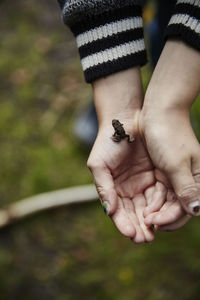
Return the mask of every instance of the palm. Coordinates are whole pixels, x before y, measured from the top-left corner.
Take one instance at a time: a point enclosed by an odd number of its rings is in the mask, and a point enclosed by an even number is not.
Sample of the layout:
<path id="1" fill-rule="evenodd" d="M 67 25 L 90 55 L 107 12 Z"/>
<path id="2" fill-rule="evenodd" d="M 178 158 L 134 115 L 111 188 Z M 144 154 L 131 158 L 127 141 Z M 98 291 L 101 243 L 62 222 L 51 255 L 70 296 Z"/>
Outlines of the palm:
<path id="1" fill-rule="evenodd" d="M 99 135 L 96 141 L 90 158 L 96 161 L 97 165 L 99 164 L 106 174 L 107 194 L 101 192 L 106 190 L 102 186 L 102 180 L 96 180 L 97 189 L 101 197 L 105 199 L 109 197 L 108 193 L 114 190 L 116 194 L 117 201 L 116 208 L 111 217 L 116 225 L 123 235 L 133 238 L 135 242 L 140 243 L 138 242 L 151 241 L 153 238 L 153 234 L 151 230 L 145 226 L 144 222 L 143 213 L 147 203 L 144 193 L 147 189 L 152 187 L 155 182 L 154 172 L 153 167 L 146 151 L 139 137 L 131 144 L 127 143 L 127 140 L 124 140 L 119 143 L 114 143 L 111 139 L 108 133 L 106 135 L 102 134 Z M 104 138 L 104 143 L 102 140 L 102 135 Z M 104 145 L 104 147 L 100 147 L 100 145 Z"/>
<path id="2" fill-rule="evenodd" d="M 132 198 L 139 194 L 142 194 L 148 187 L 153 185 L 155 181 L 154 176 L 153 167 L 146 151 L 139 137 L 138 137 L 134 143 L 135 144 L 128 144 L 125 140 L 120 148 L 118 145 L 118 153 L 116 153 L 116 158 L 113 154 L 113 162 L 109 163 L 108 166 L 112 172 L 113 178 L 117 192 L 120 197 L 127 197 Z M 124 154 L 120 156 L 121 152 Z"/>

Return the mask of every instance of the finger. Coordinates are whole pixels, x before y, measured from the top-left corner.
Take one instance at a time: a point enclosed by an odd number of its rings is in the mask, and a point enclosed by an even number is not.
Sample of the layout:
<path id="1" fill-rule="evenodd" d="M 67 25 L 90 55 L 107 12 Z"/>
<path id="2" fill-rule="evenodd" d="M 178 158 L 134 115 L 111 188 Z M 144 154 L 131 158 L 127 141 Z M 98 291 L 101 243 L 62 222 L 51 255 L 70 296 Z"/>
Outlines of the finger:
<path id="1" fill-rule="evenodd" d="M 176 221 L 185 215 L 185 213 L 178 201 L 176 201 L 169 206 L 169 204 L 165 206 L 168 208 L 164 207 L 164 209 L 159 212 L 152 213 L 152 214 L 148 216 L 145 220 L 145 223 L 147 226 L 152 224 L 155 225 L 164 225 L 172 223 Z"/>
<path id="2" fill-rule="evenodd" d="M 195 182 L 200 184 L 200 148 L 199 146 L 196 156 L 195 154 L 192 160 L 192 171 L 193 177 L 195 181 Z"/>
<path id="3" fill-rule="evenodd" d="M 126 205 L 126 209 L 123 202 L 121 198 L 119 196 L 118 201 L 118 207 L 114 214 L 111 217 L 116 226 L 121 233 L 126 237 L 130 238 L 134 238 L 136 233 L 136 231 L 135 227 L 133 223 L 137 223 L 137 217 L 135 220 L 135 215 L 133 215 L 133 221 L 130 220 L 129 215 L 129 211 L 134 211 L 134 208 L 132 203 L 130 199 L 129 198 L 129 202 L 127 201 Z"/>
<path id="4" fill-rule="evenodd" d="M 145 237 L 142 230 L 140 226 L 140 223 L 137 215 L 135 209 L 135 203 L 129 198 L 123 198 L 123 203 L 127 216 L 132 224 L 132 225 L 135 229 L 135 235 L 132 239 L 135 243 L 140 244 L 144 242 L 145 242 Z"/>
<path id="5" fill-rule="evenodd" d="M 117 208 L 118 202 L 118 198 L 114 185 L 113 178 L 108 168 L 103 166 L 96 166 L 94 167 L 89 167 L 94 177 L 94 179 L 97 191 L 100 197 L 100 199 L 106 213 L 111 216 L 116 210 Z"/>
<path id="6" fill-rule="evenodd" d="M 134 243 L 139 244 L 143 243 L 147 240 L 145 240 L 145 236 L 142 229 L 140 225 L 140 222 L 138 216 L 138 210 L 136 210 L 136 206 L 137 198 L 139 196 L 137 196 L 132 199 L 132 203 L 134 207 L 135 216 L 137 220 L 137 222 L 135 219 L 135 225 L 136 233 L 134 238 L 132 239 Z M 140 203 L 141 205 L 143 204 L 141 203 Z"/>
<path id="7" fill-rule="evenodd" d="M 166 199 L 167 191 L 166 187 L 161 183 L 159 182 L 157 182 L 155 186 L 155 188 L 154 192 L 152 196 L 152 200 L 150 204 L 145 208 L 144 213 L 144 217 L 148 216 L 151 213 L 160 210 L 164 203 Z"/>
<path id="8" fill-rule="evenodd" d="M 193 177 L 199 188 L 200 191 L 200 146 L 196 155 L 195 154 L 192 160 L 192 171 Z"/>
<path id="9" fill-rule="evenodd" d="M 171 205 L 177 200 L 173 191 L 172 190 L 168 190 L 167 192 L 166 201 L 163 205 L 158 212 L 154 212 L 148 215 L 145 219 L 145 224 L 148 226 L 154 225 L 154 221 L 155 217 L 163 219 L 162 218 L 164 213 L 165 217 L 163 220 L 165 219 L 166 221 L 166 216 L 169 216 L 168 210 Z M 169 223 L 165 223 L 161 225 L 166 225 Z M 177 202 L 179 206 L 181 205 L 179 204 L 181 203 Z"/>
<path id="10" fill-rule="evenodd" d="M 145 225 L 144 221 L 143 212 L 144 214 L 144 209 L 146 205 L 146 201 L 144 197 L 145 196 L 141 194 L 136 196 L 135 196 L 133 200 L 135 208 L 135 211 L 139 221 L 139 227 L 140 231 L 136 229 L 136 235 L 134 240 L 136 241 L 134 242 L 138 242 L 138 241 L 140 237 L 141 236 L 137 235 L 137 231 L 138 233 L 141 231 L 143 232 L 144 240 L 144 241 L 148 242 L 152 242 L 154 239 L 154 234 L 151 228 L 149 228 Z"/>
<path id="11" fill-rule="evenodd" d="M 171 186 L 169 181 L 166 176 L 163 172 L 156 168 L 154 172 L 155 174 L 156 180 L 163 183 L 166 188 L 170 188 L 170 186 Z"/>
<path id="12" fill-rule="evenodd" d="M 191 218 L 191 216 L 186 214 L 186 215 L 183 216 L 178 220 L 170 224 L 161 226 L 157 225 L 153 228 L 155 228 L 155 230 L 162 231 L 174 231 L 179 229 L 185 225 Z"/>
<path id="13" fill-rule="evenodd" d="M 170 180 L 176 195 L 186 212 L 191 215 L 200 215 L 200 188 L 194 179 L 191 170 L 187 167 L 185 166 L 178 169 L 177 169 L 169 174 L 169 180 Z"/>
<path id="14" fill-rule="evenodd" d="M 149 206 L 152 201 L 152 197 L 155 189 L 155 186 L 152 186 L 148 188 L 144 191 L 144 193 L 147 204 L 147 206 L 148 204 Z"/>
<path id="15" fill-rule="evenodd" d="M 145 224 L 148 226 L 154 225 L 153 223 L 153 219 L 156 215 L 161 213 L 162 212 L 167 213 L 168 209 L 176 200 L 174 192 L 172 190 L 168 190 L 167 192 L 166 201 L 159 211 L 158 212 L 154 212 L 148 215 L 145 219 Z M 162 224 L 165 225 L 167 224 Z"/>
<path id="16" fill-rule="evenodd" d="M 200 174 L 200 145 L 199 143 L 195 149 L 195 152 L 193 153 L 192 162 L 192 170 L 194 174 Z"/>
<path id="17" fill-rule="evenodd" d="M 196 183 L 200 184 L 200 171 L 199 174 L 197 174 L 193 175 L 193 177 Z"/>

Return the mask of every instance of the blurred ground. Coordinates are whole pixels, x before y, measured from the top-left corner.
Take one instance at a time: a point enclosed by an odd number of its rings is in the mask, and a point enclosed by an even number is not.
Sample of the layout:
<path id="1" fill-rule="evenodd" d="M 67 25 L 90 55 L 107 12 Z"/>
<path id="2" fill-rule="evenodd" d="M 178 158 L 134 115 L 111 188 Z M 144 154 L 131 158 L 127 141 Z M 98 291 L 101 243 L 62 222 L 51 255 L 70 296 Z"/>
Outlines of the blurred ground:
<path id="1" fill-rule="evenodd" d="M 0 300 L 41 300 L 101 299 L 108 300 L 166 300 L 174 298 L 178 300 L 199 300 L 200 286 L 200 243 L 199 220 L 194 218 L 186 227 L 174 233 L 157 234 L 156 239 L 151 245 L 137 246 L 119 234 L 110 220 L 106 218 L 98 203 L 94 203 L 47 212 L 0 231 Z M 80 147 L 72 132 L 72 126 L 75 115 L 91 96 L 90 85 L 85 85 L 74 40 L 71 34 L 61 23 L 59 8 L 55 0 L 13 1 L 5 0 L 0 2 L 0 194 L 1 206 L 30 195 L 74 185 L 92 183 L 91 175 L 85 166 L 88 152 Z M 200 139 L 200 101 L 193 107 L 192 122 Z M 143 71 L 143 80 L 146 87 L 150 74 L 147 66 Z"/>

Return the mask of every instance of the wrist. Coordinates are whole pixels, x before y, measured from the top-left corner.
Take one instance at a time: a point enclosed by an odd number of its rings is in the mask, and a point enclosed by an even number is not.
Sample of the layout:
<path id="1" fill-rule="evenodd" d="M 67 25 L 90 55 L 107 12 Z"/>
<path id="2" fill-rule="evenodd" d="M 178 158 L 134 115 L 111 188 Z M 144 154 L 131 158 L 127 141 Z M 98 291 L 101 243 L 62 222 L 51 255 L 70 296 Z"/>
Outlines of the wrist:
<path id="1" fill-rule="evenodd" d="M 178 110 L 189 111 L 189 110 L 200 90 L 200 84 L 199 80 L 200 72 L 200 56 L 199 52 L 179 40 L 175 40 L 169 39 L 166 43 L 152 77 L 147 90 L 144 102 L 144 108 L 150 110 L 154 108 L 169 110 Z"/>
<path id="2" fill-rule="evenodd" d="M 133 119 L 134 114 L 138 112 L 141 108 L 143 99 L 143 93 L 141 81 L 140 71 L 139 67 L 135 67 L 127 70 L 121 71 L 95 81 L 93 85 L 94 100 L 100 127 L 110 123 L 111 125 L 112 119 L 121 119 L 128 122 L 128 121 Z"/>
<path id="3" fill-rule="evenodd" d="M 146 114 L 150 113 L 159 114 L 181 113 L 188 114 L 190 111 L 192 105 L 192 101 L 190 101 L 185 94 L 181 91 L 173 91 L 173 90 L 169 88 L 167 89 L 161 85 L 159 88 L 154 88 L 149 87 L 148 91 L 146 93 L 142 110 Z"/>
<path id="4" fill-rule="evenodd" d="M 190 108 L 177 105 L 170 104 L 164 105 L 150 105 L 149 101 L 149 105 L 145 105 L 142 109 L 140 116 L 139 125 L 140 135 L 146 140 L 149 134 L 157 137 L 158 139 L 167 135 L 171 129 L 176 131 L 177 126 L 180 128 L 191 128 L 190 117 Z"/>
<path id="5" fill-rule="evenodd" d="M 141 109 L 133 111 L 131 115 L 132 116 L 128 116 L 122 112 L 122 113 L 117 115 L 116 117 L 111 119 L 107 122 L 104 122 L 100 123 L 98 130 L 98 136 L 106 136 L 110 138 L 116 133 L 116 129 L 119 128 L 119 127 L 115 125 L 116 123 L 120 125 L 120 129 L 122 127 L 124 131 L 127 136 L 129 136 L 129 141 L 133 141 L 139 134 L 139 124 Z"/>

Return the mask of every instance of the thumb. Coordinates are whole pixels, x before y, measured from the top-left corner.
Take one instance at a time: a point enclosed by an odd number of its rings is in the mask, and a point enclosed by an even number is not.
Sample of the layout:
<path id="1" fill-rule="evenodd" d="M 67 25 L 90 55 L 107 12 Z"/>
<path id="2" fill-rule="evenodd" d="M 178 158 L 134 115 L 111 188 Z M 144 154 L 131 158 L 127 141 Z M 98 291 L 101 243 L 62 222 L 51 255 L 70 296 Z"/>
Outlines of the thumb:
<path id="1" fill-rule="evenodd" d="M 187 213 L 191 215 L 196 216 L 200 215 L 200 184 L 196 183 L 190 170 L 187 167 L 183 167 L 178 170 L 169 174 L 169 179 L 173 187 L 174 191 L 182 206 Z"/>
<path id="2" fill-rule="evenodd" d="M 113 178 L 110 171 L 109 170 L 106 166 L 96 166 L 94 167 L 88 166 L 91 171 L 93 175 L 97 191 L 100 197 L 101 203 L 103 207 L 106 214 L 110 216 L 116 211 L 118 203 L 118 197 L 115 189 L 114 184 Z"/>

